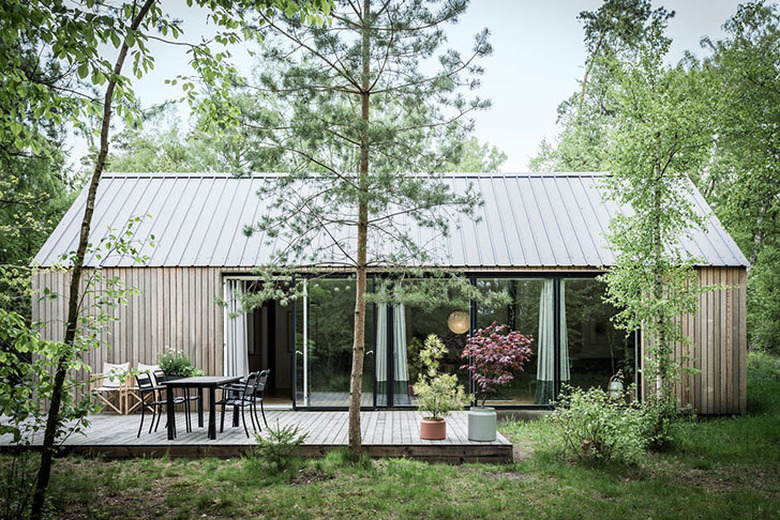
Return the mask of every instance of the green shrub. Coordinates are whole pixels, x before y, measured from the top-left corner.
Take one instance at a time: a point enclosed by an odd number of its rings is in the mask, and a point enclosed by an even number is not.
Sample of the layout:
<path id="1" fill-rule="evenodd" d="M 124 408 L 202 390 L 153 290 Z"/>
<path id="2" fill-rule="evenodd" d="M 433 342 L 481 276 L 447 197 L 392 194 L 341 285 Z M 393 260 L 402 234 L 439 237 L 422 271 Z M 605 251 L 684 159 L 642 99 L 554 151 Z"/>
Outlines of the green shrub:
<path id="1" fill-rule="evenodd" d="M 780 357 L 765 350 L 750 350 L 747 356 L 747 410 L 749 414 L 771 414 L 780 407 L 780 395 L 777 391 L 777 384 L 780 379 Z"/>
<path id="2" fill-rule="evenodd" d="M 641 409 L 641 431 L 646 447 L 654 451 L 667 451 L 674 443 L 675 433 L 680 422 L 681 414 L 674 400 L 660 398 L 654 395 L 649 395 L 643 403 Z"/>
<path id="3" fill-rule="evenodd" d="M 277 473 L 281 473 L 291 467 L 295 459 L 294 455 L 296 448 L 304 442 L 308 434 L 301 434 L 299 426 L 289 425 L 283 428 L 279 426 L 279 421 L 277 420 L 276 428 L 272 427 L 267 428 L 268 435 L 264 437 L 259 434 L 254 435 L 259 445 L 254 453 L 256 458 Z"/>
<path id="4" fill-rule="evenodd" d="M 12 456 L 0 461 L 0 518 L 8 520 L 24 519 L 29 517 L 31 503 L 34 492 L 39 462 L 38 454 L 30 450 L 15 451 Z"/>
<path id="5" fill-rule="evenodd" d="M 172 349 L 167 349 L 159 355 L 159 364 L 160 368 L 166 375 L 181 376 L 185 377 L 200 376 L 204 374 L 202 370 L 195 368 L 189 358 L 184 355 L 182 351 L 176 351 Z"/>
<path id="6" fill-rule="evenodd" d="M 637 463 L 642 457 L 646 442 L 643 433 L 643 419 L 640 407 L 633 403 L 627 406 L 624 399 L 611 398 L 607 392 L 597 387 L 584 390 L 576 388 L 566 387 L 563 396 L 556 404 L 556 409 L 546 420 L 552 424 L 557 433 L 554 448 L 564 456 L 575 460 L 596 463 L 614 462 L 628 464 Z"/>

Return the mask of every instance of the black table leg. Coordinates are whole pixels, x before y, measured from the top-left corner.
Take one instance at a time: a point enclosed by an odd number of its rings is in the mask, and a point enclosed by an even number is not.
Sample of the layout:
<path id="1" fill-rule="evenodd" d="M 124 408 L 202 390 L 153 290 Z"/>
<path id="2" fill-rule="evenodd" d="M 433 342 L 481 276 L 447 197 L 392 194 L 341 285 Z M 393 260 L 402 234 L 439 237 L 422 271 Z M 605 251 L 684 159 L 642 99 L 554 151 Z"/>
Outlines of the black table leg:
<path id="1" fill-rule="evenodd" d="M 167 432 L 168 440 L 174 440 L 176 436 L 174 406 L 173 387 L 166 385 L 166 398 L 167 428 Z"/>
<path id="2" fill-rule="evenodd" d="M 212 385 L 209 389 L 209 413 L 208 434 L 208 438 L 212 440 L 216 440 L 216 413 L 215 409 L 216 409 L 215 399 L 216 387 Z"/>
<path id="3" fill-rule="evenodd" d="M 198 427 L 203 428 L 203 388 L 198 386 L 198 409 L 197 407 L 198 415 Z"/>

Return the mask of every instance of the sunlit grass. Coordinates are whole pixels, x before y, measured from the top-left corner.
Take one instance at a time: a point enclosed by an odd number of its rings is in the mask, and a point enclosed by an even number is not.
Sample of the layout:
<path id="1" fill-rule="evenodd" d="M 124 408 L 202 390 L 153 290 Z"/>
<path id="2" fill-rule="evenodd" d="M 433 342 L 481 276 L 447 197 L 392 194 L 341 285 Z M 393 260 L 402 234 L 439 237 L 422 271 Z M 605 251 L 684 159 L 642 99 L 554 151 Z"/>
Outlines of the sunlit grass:
<path id="1" fill-rule="evenodd" d="M 695 420 L 681 425 L 675 448 L 665 454 L 650 454 L 637 466 L 588 467 L 563 460 L 550 447 L 555 436 L 548 422 L 501 422 L 501 431 L 522 447 L 524 458 L 511 465 L 441 465 L 401 459 L 351 462 L 345 450 L 334 451 L 323 459 L 297 462 L 288 470 L 274 474 L 265 463 L 251 457 L 227 460 L 139 459 L 120 461 L 72 457 L 56 460 L 51 496 L 56 518 L 275 518 L 308 519 L 427 518 L 446 519 L 567 518 L 624 519 L 628 517 L 653 518 L 780 518 L 780 360 L 766 355 L 751 356 L 749 386 L 749 410 L 746 416 Z"/>

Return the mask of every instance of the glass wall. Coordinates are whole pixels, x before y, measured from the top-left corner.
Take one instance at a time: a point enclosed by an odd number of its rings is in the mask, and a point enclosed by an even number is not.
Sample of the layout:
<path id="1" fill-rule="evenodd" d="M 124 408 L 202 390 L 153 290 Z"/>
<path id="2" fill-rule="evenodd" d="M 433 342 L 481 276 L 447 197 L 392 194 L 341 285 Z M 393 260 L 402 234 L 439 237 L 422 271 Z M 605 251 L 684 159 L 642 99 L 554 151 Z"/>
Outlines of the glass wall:
<path id="1" fill-rule="evenodd" d="M 348 407 L 354 326 L 355 282 L 353 278 L 333 278 L 329 279 L 313 279 L 305 281 L 307 295 L 298 302 L 296 323 L 297 402 L 297 406 L 328 407 Z M 366 305 L 366 356 L 364 363 L 363 406 L 373 406 L 373 306 Z"/>
<path id="2" fill-rule="evenodd" d="M 423 369 L 419 354 L 427 337 L 434 333 L 446 345 L 447 351 L 440 368 L 443 372 L 457 374 L 459 382 L 468 390 L 468 373 L 459 370 L 459 366 L 464 363 L 460 357 L 465 344 L 469 318 L 469 301 L 453 289 L 447 289 L 438 281 L 405 280 L 393 288 L 399 293 L 403 291 L 405 304 L 378 305 L 377 318 L 377 404 L 384 407 L 390 403 L 388 390 L 392 390 L 392 406 L 415 405 L 413 387 Z M 383 363 L 382 357 L 388 351 L 384 345 L 392 337 L 393 358 Z M 391 362 L 392 366 L 392 389 L 389 385 Z M 444 297 L 439 291 L 447 291 Z"/>
<path id="3" fill-rule="evenodd" d="M 472 324 L 482 329 L 495 322 L 532 338 L 532 358 L 510 384 L 487 402 L 492 405 L 548 405 L 555 399 L 555 390 L 566 384 L 582 388 L 597 386 L 607 389 L 610 379 L 621 369 L 626 383 L 634 382 L 634 338 L 615 330 L 610 320 L 616 310 L 602 301 L 605 286 L 593 278 L 537 277 L 533 278 L 475 277 L 476 288 L 493 304 L 474 302 L 475 315 L 471 315 L 472 302 L 447 287 L 432 294 L 427 283 L 419 280 L 395 281 L 393 287 L 405 303 L 367 305 L 366 332 L 362 407 L 406 406 L 416 404 L 413 387 L 423 369 L 419 354 L 428 335 L 435 334 L 444 342 L 448 352 L 442 362 L 442 371 L 455 374 L 466 389 L 471 388 L 468 372 L 458 368 L 467 362 L 460 357 Z M 306 297 L 296 302 L 296 401 L 298 406 L 329 407 L 348 407 L 354 312 L 355 282 L 351 277 L 306 280 Z"/>
<path id="4" fill-rule="evenodd" d="M 562 335 L 562 350 L 568 357 L 568 364 L 570 368 L 570 377 L 562 381 L 578 388 L 600 387 L 606 390 L 612 377 L 621 371 L 627 385 L 634 382 L 634 335 L 626 336 L 624 332 L 615 329 L 610 319 L 617 312 L 615 308 L 602 300 L 606 288 L 603 283 L 593 278 L 567 279 L 561 281 L 561 308 L 565 311 L 566 334 Z"/>
<path id="5" fill-rule="evenodd" d="M 511 385 L 501 388 L 495 398 L 487 402 L 493 405 L 523 405 L 548 404 L 553 397 L 554 385 L 554 358 L 555 338 L 553 322 L 554 308 L 554 281 L 550 279 L 535 278 L 531 279 L 511 278 L 485 278 L 476 280 L 477 287 L 484 296 L 502 294 L 508 301 L 500 305 L 490 306 L 478 303 L 476 322 L 478 328 L 484 328 L 495 322 L 500 325 L 508 325 L 511 330 L 520 332 L 533 338 L 531 361 L 525 364 L 524 372 L 517 374 Z"/>

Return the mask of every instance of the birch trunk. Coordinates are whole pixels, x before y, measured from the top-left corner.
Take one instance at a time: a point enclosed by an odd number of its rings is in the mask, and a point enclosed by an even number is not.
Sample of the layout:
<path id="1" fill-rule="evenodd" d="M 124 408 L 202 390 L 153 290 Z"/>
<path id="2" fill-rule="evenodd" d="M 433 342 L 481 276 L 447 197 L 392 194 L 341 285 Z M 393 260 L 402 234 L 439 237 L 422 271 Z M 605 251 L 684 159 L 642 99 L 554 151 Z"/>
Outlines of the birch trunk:
<path id="1" fill-rule="evenodd" d="M 59 415 L 68 368 L 74 354 L 74 343 L 77 331 L 79 312 L 79 298 L 81 280 L 98 185 L 106 162 L 109 145 L 109 135 L 113 98 L 117 82 L 116 76 L 120 74 L 128 52 L 126 39 L 119 52 L 113 71 L 115 76 L 108 82 L 104 98 L 99 151 L 89 186 L 84 215 L 82 221 L 79 241 L 72 269 L 72 276 L 69 289 L 68 311 L 64 339 L 65 348 L 58 359 L 44 436 L 39 470 L 31 508 L 31 519 L 38 520 L 42 518 L 46 492 L 50 480 L 53 455 L 55 450 L 57 427 L 60 420 Z M 149 11 L 155 0 L 147 0 L 132 20 L 131 31 L 135 31 Z"/>

